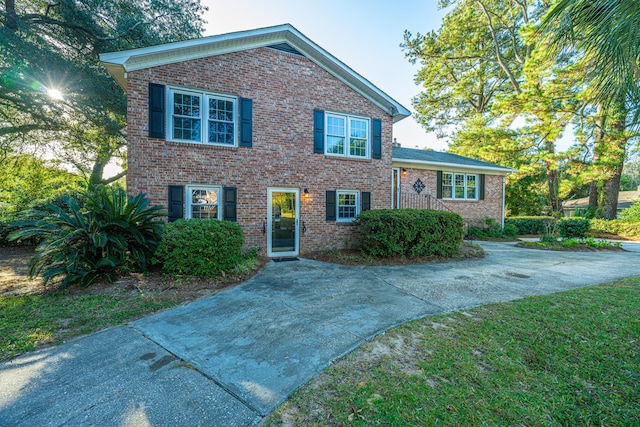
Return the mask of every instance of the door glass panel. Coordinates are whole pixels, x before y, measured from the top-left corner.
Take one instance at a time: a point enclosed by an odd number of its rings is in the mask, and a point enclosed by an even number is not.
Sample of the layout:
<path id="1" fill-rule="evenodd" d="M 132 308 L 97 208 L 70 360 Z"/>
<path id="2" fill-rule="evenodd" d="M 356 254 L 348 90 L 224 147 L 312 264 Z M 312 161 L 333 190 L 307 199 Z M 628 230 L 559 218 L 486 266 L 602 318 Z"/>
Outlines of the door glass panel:
<path id="1" fill-rule="evenodd" d="M 296 244 L 296 220 L 297 216 L 296 207 L 296 192 L 272 192 L 271 205 L 272 213 L 271 236 L 272 252 L 294 252 Z"/>

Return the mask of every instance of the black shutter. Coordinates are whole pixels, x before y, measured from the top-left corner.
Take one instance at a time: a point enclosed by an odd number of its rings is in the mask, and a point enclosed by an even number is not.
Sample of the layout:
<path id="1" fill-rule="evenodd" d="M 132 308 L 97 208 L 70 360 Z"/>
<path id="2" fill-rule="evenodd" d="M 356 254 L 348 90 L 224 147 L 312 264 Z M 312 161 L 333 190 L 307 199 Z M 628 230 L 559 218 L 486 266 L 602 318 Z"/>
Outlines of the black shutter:
<path id="1" fill-rule="evenodd" d="M 252 147 L 252 99 L 240 98 L 240 141 L 239 145 L 246 147 Z"/>
<path id="2" fill-rule="evenodd" d="M 361 211 L 371 210 L 371 193 L 369 192 L 362 192 L 361 195 Z"/>
<path id="3" fill-rule="evenodd" d="M 335 221 L 336 219 L 336 191 L 327 190 L 326 193 L 326 221 Z"/>
<path id="4" fill-rule="evenodd" d="M 437 171 L 437 176 L 436 188 L 437 195 L 435 196 L 439 199 L 442 199 L 442 171 Z"/>
<path id="5" fill-rule="evenodd" d="M 382 138 L 381 119 L 373 119 L 372 122 L 373 127 L 372 138 L 372 157 L 375 159 L 381 159 L 382 155 Z"/>
<path id="6" fill-rule="evenodd" d="M 314 110 L 314 153 L 324 154 L 324 110 Z"/>
<path id="7" fill-rule="evenodd" d="M 223 219 L 228 221 L 237 222 L 237 189 L 234 187 L 224 187 L 223 192 Z"/>
<path id="8" fill-rule="evenodd" d="M 480 200 L 484 200 L 485 198 L 485 174 L 481 174 L 479 175 L 478 192 L 478 199 Z"/>
<path id="9" fill-rule="evenodd" d="M 168 219 L 170 223 L 176 220 L 184 217 L 184 186 L 176 185 L 170 185 L 168 188 Z"/>
<path id="10" fill-rule="evenodd" d="M 159 84 L 149 83 L 149 131 L 148 136 L 155 138 L 165 138 L 165 86 Z"/>

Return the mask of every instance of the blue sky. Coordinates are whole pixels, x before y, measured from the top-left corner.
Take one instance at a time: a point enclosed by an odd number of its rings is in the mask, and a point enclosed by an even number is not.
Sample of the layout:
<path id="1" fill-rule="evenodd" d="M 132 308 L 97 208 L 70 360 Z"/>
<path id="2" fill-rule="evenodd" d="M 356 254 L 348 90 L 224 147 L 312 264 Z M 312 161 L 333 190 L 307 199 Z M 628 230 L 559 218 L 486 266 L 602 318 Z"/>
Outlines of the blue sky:
<path id="1" fill-rule="evenodd" d="M 422 33 L 439 28 L 445 13 L 439 10 L 437 0 L 372 1 L 354 0 L 326 0 L 322 1 L 292 0 L 224 0 L 200 0 L 210 8 L 204 17 L 207 22 L 205 36 L 289 23 L 305 35 L 412 111 L 411 100 L 421 90 L 413 81 L 418 68 L 407 61 L 400 46 L 405 30 Z M 440 150 L 447 148 L 446 141 L 437 139 L 434 134 L 428 134 L 410 117 L 394 125 L 394 137 L 405 147 L 430 148 Z"/>

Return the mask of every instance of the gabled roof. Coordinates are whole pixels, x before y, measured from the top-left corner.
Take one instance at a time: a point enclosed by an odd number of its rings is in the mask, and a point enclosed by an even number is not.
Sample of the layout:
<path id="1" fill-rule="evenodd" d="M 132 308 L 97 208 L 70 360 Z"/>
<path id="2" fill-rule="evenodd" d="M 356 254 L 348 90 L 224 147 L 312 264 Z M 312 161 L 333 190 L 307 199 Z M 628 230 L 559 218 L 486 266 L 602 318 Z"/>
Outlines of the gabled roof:
<path id="1" fill-rule="evenodd" d="M 427 150 L 398 147 L 394 145 L 392 153 L 392 159 L 394 164 L 400 164 L 408 166 L 413 166 L 466 169 L 476 171 L 485 171 L 496 174 L 506 175 L 516 170 L 482 161 L 450 153 Z"/>
<path id="2" fill-rule="evenodd" d="M 356 72 L 305 36 L 289 24 L 225 34 L 125 51 L 101 54 L 100 59 L 108 71 L 126 91 L 127 85 L 127 72 L 173 63 L 263 47 L 269 47 L 304 56 L 371 101 L 392 116 L 394 123 L 411 115 L 410 111 Z"/>

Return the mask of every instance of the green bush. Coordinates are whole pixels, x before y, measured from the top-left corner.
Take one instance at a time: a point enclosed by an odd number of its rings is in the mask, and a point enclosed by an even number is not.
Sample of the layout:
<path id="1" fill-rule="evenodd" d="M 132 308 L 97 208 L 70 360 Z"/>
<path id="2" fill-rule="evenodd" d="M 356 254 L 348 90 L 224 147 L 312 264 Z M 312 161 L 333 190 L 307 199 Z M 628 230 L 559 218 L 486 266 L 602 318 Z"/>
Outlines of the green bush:
<path id="1" fill-rule="evenodd" d="M 154 262 L 161 263 L 165 271 L 172 274 L 181 274 L 206 278 L 216 277 L 223 272 L 229 272 L 244 260 L 242 248 L 244 243 L 244 239 L 241 227 L 235 223 L 227 221 L 189 219 L 181 219 L 167 225 L 163 233 L 160 245 L 155 255 Z"/>
<path id="2" fill-rule="evenodd" d="M 484 239 L 482 238 L 504 238 L 509 239 L 517 237 L 517 229 L 511 224 L 506 225 L 503 229 L 494 218 L 486 217 L 474 224 L 475 225 L 471 225 L 467 228 L 466 235 L 468 237 Z"/>
<path id="3" fill-rule="evenodd" d="M 518 235 L 524 235 L 533 234 L 537 235 L 544 234 L 547 230 L 550 222 L 556 221 L 554 218 L 546 216 L 523 216 L 521 217 L 513 217 L 505 218 L 505 225 L 516 227 Z"/>
<path id="4" fill-rule="evenodd" d="M 610 234 L 625 237 L 640 237 L 640 222 L 631 222 L 620 220 L 614 220 L 592 219 L 590 222 L 591 232 L 594 234 Z"/>
<path id="5" fill-rule="evenodd" d="M 426 256 L 452 256 L 458 253 L 463 235 L 463 221 L 460 215 L 451 212 L 420 209 L 386 209 L 365 211 L 358 216 L 356 223 L 362 236 L 362 250 L 367 254 L 377 257 L 391 257 L 397 255 L 409 257 Z"/>
<path id="6" fill-rule="evenodd" d="M 128 198 L 123 189 L 92 187 L 84 198 L 84 205 L 82 209 L 74 198 L 67 196 L 64 201 L 68 207 L 68 211 L 59 206 L 52 204 L 47 205 L 47 210 L 25 212 L 25 219 L 11 224 L 18 229 L 9 235 L 9 240 L 16 240 L 36 237 L 42 240 L 30 262 L 29 276 L 42 275 L 45 284 L 57 277 L 65 276 L 59 286 L 64 287 L 71 284 L 90 285 L 99 277 L 105 277 L 109 280 L 113 280 L 117 271 L 122 270 L 128 271 L 145 270 L 159 242 L 162 224 L 158 219 L 162 216 L 160 206 L 148 207 L 149 203 L 143 194 Z"/>
<path id="7" fill-rule="evenodd" d="M 618 219 L 628 222 L 640 222 L 640 200 L 635 200 L 637 201 L 633 202 L 629 208 L 622 210 L 618 216 Z"/>
<path id="8" fill-rule="evenodd" d="M 558 222 L 558 232 L 563 239 L 570 238 L 581 238 L 585 237 L 590 230 L 590 220 L 585 218 L 580 218 L 575 217 L 563 219 Z"/>

